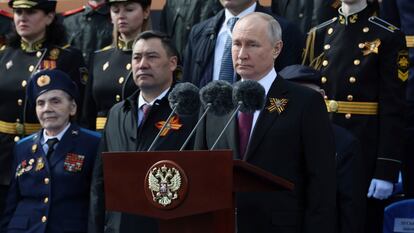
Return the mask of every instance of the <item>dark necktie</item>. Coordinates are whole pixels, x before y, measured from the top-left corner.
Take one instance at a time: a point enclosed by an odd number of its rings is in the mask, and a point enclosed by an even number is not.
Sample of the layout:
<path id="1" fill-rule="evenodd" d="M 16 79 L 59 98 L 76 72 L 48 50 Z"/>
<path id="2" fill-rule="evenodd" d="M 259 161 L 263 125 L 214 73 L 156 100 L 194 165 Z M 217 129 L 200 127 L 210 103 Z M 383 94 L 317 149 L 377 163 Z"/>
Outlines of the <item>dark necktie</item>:
<path id="1" fill-rule="evenodd" d="M 234 70 L 232 60 L 232 55 L 231 51 L 232 43 L 232 37 L 226 33 L 226 37 L 223 55 L 222 58 L 220 70 L 219 75 L 219 80 L 223 80 L 232 83 L 234 82 Z M 227 27 L 230 29 L 231 33 L 234 27 L 234 26 L 238 19 L 237 17 L 233 17 L 228 20 L 227 25 Z"/>
<path id="2" fill-rule="evenodd" d="M 46 156 L 49 161 L 54 151 L 54 148 L 55 144 L 59 142 L 60 141 L 56 138 L 51 138 L 47 140 L 46 143 L 48 146 L 48 150 Z"/>
<path id="3" fill-rule="evenodd" d="M 141 110 L 143 111 L 143 116 L 142 120 L 140 124 L 140 126 L 143 125 L 147 118 L 149 114 L 150 110 L 152 106 L 148 104 L 145 104 L 141 106 Z"/>
<path id="4" fill-rule="evenodd" d="M 239 136 L 239 143 L 240 155 L 241 159 L 243 159 L 245 155 L 247 147 L 249 140 L 251 129 L 252 129 L 253 115 L 252 113 L 246 113 L 240 112 L 238 116 Z"/>

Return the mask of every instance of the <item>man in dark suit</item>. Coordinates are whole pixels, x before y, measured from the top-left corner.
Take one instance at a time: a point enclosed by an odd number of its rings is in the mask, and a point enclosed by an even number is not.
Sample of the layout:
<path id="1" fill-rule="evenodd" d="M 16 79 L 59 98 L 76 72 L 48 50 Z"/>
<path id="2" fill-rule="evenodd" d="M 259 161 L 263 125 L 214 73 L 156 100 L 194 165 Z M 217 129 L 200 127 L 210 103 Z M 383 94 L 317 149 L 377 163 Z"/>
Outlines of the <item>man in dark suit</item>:
<path id="1" fill-rule="evenodd" d="M 87 233 L 88 214 L 84 211 L 89 207 L 89 195 L 91 178 L 101 134 L 78 127 L 71 119 L 75 116 L 77 109 L 77 103 L 80 99 L 78 89 L 75 83 L 71 80 L 70 76 L 62 71 L 56 69 L 41 71 L 32 76 L 27 86 L 27 95 L 30 107 L 35 105 L 37 116 L 42 127 L 40 131 L 17 142 L 13 152 L 13 169 L 14 175 L 11 182 L 4 214 L 0 219 L 0 233 L 21 232 L 44 233 L 57 233 L 70 232 Z"/>
<path id="2" fill-rule="evenodd" d="M 279 55 L 283 46 L 280 26 L 274 18 L 264 13 L 253 13 L 237 21 L 233 34 L 233 42 L 232 51 L 234 67 L 243 80 L 255 80 L 264 87 L 266 94 L 266 106 L 261 110 L 255 112 L 249 116 L 238 112 L 238 119 L 233 121 L 216 147 L 220 149 L 232 149 L 236 159 L 242 159 L 294 183 L 296 188 L 292 191 L 288 191 L 248 194 L 241 193 L 237 197 L 237 218 L 238 232 L 293 232 L 297 233 L 308 232 L 329 233 L 334 232 L 335 180 L 335 158 L 333 136 L 325 105 L 320 94 L 312 90 L 284 80 L 276 72 L 273 66 L 274 61 Z M 208 114 L 197 133 L 195 145 L 196 149 L 210 149 L 230 115 L 221 117 Z M 239 139 L 240 131 L 249 132 L 246 150 L 242 152 L 243 140 Z M 249 123 L 242 119 L 251 119 Z"/>
<path id="3" fill-rule="evenodd" d="M 231 59 L 231 30 L 237 20 L 250 13 L 257 12 L 263 12 L 271 15 L 271 11 L 263 7 L 255 0 L 219 0 L 224 7 L 218 14 L 194 26 L 189 36 L 187 46 L 183 56 L 184 64 L 184 69 L 183 80 L 190 82 L 200 87 L 205 85 L 212 80 L 225 80 L 231 82 L 235 81 L 237 78 L 232 68 Z M 277 71 L 288 65 L 299 63 L 304 40 L 300 37 L 301 33 L 297 27 L 279 16 L 273 16 L 281 25 L 283 32 L 284 49 L 281 54 L 279 59 L 275 61 L 275 67 Z"/>

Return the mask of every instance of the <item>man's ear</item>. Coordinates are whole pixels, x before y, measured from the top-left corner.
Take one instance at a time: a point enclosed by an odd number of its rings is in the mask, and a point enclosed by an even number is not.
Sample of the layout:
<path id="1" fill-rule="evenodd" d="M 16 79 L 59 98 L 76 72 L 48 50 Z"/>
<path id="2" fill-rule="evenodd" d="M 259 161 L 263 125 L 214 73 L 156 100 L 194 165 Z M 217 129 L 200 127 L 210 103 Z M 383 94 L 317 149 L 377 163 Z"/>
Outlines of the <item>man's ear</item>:
<path id="1" fill-rule="evenodd" d="M 272 52 L 273 58 L 274 60 L 278 57 L 282 50 L 283 44 L 284 43 L 280 40 L 278 41 L 277 41 L 273 47 Z"/>

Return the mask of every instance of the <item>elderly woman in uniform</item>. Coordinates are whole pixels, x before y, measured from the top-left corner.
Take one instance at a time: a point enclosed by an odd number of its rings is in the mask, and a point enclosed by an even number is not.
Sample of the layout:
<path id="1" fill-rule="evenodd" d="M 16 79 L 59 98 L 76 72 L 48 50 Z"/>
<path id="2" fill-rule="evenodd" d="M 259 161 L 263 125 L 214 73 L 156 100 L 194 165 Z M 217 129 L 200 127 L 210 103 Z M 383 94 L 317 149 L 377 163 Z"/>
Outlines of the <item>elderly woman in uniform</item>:
<path id="1" fill-rule="evenodd" d="M 92 55 L 91 62 L 91 74 L 86 87 L 84 107 L 82 119 L 82 123 L 90 129 L 103 130 L 108 112 L 111 107 L 136 91 L 137 88 L 131 76 L 131 66 L 132 46 L 135 39 L 142 31 L 146 31 L 149 27 L 149 19 L 151 0 L 108 0 L 107 2 L 110 6 L 110 11 L 112 22 L 114 26 L 113 39 L 112 45 L 99 50 Z"/>
<path id="2" fill-rule="evenodd" d="M 78 89 L 76 85 L 67 74 L 58 69 L 41 71 L 35 74 L 29 82 L 27 92 L 29 104 L 35 105 L 36 114 L 42 127 L 40 131 L 19 141 L 15 146 L 13 167 L 14 173 L 9 191 L 5 210 L 0 222 L 0 233 L 20 232 L 41 233 L 86 232 L 87 228 L 90 184 L 92 171 L 100 138 L 99 133 L 81 128 L 71 121 L 77 110 L 77 102 L 79 98 Z"/>
<path id="3" fill-rule="evenodd" d="M 40 70 L 58 68 L 68 73 L 72 79 L 79 87 L 82 91 L 85 82 L 82 79 L 86 77 L 86 70 L 81 53 L 65 45 L 64 28 L 55 15 L 56 4 L 56 0 L 10 0 L 8 4 L 13 10 L 13 19 L 15 27 L 11 33 L 7 36 L 6 45 L 0 46 L 0 160 L 0 212 L 2 212 L 2 207 L 10 180 L 11 174 L 11 153 L 15 142 L 19 141 L 21 137 L 35 132 L 40 129 L 34 110 L 27 108 L 25 91 L 29 78 L 36 72 Z"/>

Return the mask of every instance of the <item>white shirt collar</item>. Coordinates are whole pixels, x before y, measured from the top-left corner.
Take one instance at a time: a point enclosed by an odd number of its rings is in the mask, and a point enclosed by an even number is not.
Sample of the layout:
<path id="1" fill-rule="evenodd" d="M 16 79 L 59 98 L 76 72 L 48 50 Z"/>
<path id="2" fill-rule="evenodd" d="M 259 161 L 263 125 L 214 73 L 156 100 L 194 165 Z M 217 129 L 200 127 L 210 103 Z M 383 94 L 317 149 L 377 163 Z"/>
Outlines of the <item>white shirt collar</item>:
<path id="1" fill-rule="evenodd" d="M 65 133 L 68 129 L 70 127 L 71 123 L 69 122 L 65 128 L 55 136 L 50 136 L 46 135 L 46 131 L 44 129 L 43 131 L 42 144 L 45 144 L 47 140 L 53 138 L 57 138 L 60 142 L 62 138 Z"/>
<path id="2" fill-rule="evenodd" d="M 265 95 L 266 97 L 268 93 L 272 84 L 277 77 L 277 74 L 274 68 L 272 68 L 264 77 L 257 81 L 258 83 L 264 87 L 265 91 Z"/>
<path id="3" fill-rule="evenodd" d="M 230 18 L 234 17 L 238 17 L 239 19 L 246 15 L 254 12 L 256 8 L 257 3 L 255 2 L 254 4 L 247 8 L 239 14 L 235 16 L 227 9 L 225 9 L 225 21 L 223 23 L 223 27 L 227 28 L 227 23 Z"/>
<path id="4" fill-rule="evenodd" d="M 149 103 L 143 98 L 142 93 L 142 92 L 139 93 L 138 102 L 138 108 L 140 109 L 142 105 L 147 104 L 152 106 L 153 105 L 155 101 L 160 100 L 165 97 L 168 92 L 170 88 L 167 88 L 167 89 L 163 91 L 160 95 L 151 102 Z"/>

